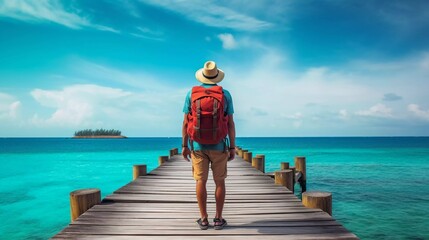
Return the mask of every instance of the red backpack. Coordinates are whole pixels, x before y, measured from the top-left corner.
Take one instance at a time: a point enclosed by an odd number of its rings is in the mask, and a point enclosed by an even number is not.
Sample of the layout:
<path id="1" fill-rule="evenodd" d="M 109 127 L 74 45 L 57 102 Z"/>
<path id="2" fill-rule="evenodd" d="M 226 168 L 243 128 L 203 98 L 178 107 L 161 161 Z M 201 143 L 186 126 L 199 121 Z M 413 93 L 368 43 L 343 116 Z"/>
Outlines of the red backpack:
<path id="1" fill-rule="evenodd" d="M 217 144 L 227 137 L 228 131 L 228 116 L 224 113 L 225 105 L 225 99 L 222 87 L 220 86 L 215 86 L 208 88 L 200 86 L 196 86 L 192 88 L 191 101 L 191 110 L 188 116 L 188 126 L 187 131 L 188 135 L 192 141 L 195 141 L 201 144 Z"/>

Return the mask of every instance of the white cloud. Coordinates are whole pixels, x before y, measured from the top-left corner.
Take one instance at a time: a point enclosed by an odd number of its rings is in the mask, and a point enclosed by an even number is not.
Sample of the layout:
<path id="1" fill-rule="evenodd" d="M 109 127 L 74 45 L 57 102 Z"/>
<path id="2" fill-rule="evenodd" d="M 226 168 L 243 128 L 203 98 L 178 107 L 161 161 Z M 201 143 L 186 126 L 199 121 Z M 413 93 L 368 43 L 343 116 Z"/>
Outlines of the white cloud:
<path id="1" fill-rule="evenodd" d="M 7 17 L 19 20 L 33 23 L 42 22 L 50 22 L 62 25 L 74 29 L 80 29 L 84 27 L 88 27 L 103 31 L 118 33 L 119 31 L 109 27 L 92 23 L 86 18 L 81 16 L 74 12 L 68 12 L 63 6 L 61 1 L 53 0 L 40 0 L 36 1 L 30 0 L 3 0 L 0 6 L 0 16 Z"/>
<path id="2" fill-rule="evenodd" d="M 366 110 L 363 110 L 356 112 L 356 115 L 362 116 L 379 117 L 392 117 L 392 110 L 393 109 L 389 108 L 383 104 L 377 104 L 373 106 Z"/>
<path id="3" fill-rule="evenodd" d="M 2 93 L 0 93 L 0 120 L 11 120 L 16 119 L 19 111 L 21 107 L 21 102 L 19 101 L 14 97 L 8 94 Z"/>
<path id="4" fill-rule="evenodd" d="M 268 22 L 256 19 L 256 18 L 242 14 L 238 9 L 236 10 L 223 6 L 216 2 L 206 1 L 202 4 L 200 1 L 192 0 L 188 1 L 172 0 L 165 0 L 161 1 L 155 0 L 144 0 L 143 3 L 145 3 L 161 7 L 180 14 L 193 21 L 201 23 L 208 26 L 222 28 L 226 28 L 238 30 L 253 31 L 257 31 L 263 29 L 269 28 L 273 25 Z"/>
<path id="5" fill-rule="evenodd" d="M 339 114 L 339 118 L 343 120 L 345 120 L 349 119 L 349 115 L 347 110 L 346 109 L 342 109 L 337 113 Z"/>
<path id="6" fill-rule="evenodd" d="M 429 52 L 425 52 L 423 55 L 423 56 L 420 63 L 421 68 L 425 70 L 429 71 Z"/>
<path id="7" fill-rule="evenodd" d="M 303 118 L 303 114 L 299 112 L 297 112 L 291 115 L 286 115 L 285 118 L 287 119 L 298 120 Z"/>
<path id="8" fill-rule="evenodd" d="M 419 118 L 429 121 L 429 110 L 424 110 L 420 109 L 420 106 L 416 104 L 410 104 L 407 109 L 411 112 L 416 116 Z"/>
<path id="9" fill-rule="evenodd" d="M 393 126 L 404 126 L 405 130 L 410 123 L 403 101 L 394 101 L 387 104 L 376 104 L 385 93 L 394 92 L 396 96 L 401 96 L 404 100 L 415 99 L 417 103 L 426 102 L 427 98 L 424 89 L 415 89 L 416 83 L 421 83 L 425 86 L 425 75 L 414 72 L 413 78 L 409 78 L 409 68 L 401 67 L 400 63 L 391 63 L 399 68 L 392 68 L 374 73 L 370 71 L 356 71 L 355 66 L 348 65 L 340 70 L 335 69 L 325 66 L 314 67 L 297 71 L 288 62 L 287 54 L 274 49 L 267 48 L 264 55 L 261 55 L 257 61 L 244 64 L 236 63 L 225 58 L 227 66 L 222 68 L 226 74 L 226 78 L 222 83 L 233 95 L 237 119 L 242 120 L 239 125 L 240 131 L 245 132 L 250 136 L 256 134 L 272 136 L 297 135 L 301 136 L 308 135 L 312 136 L 319 135 L 385 135 L 389 127 L 392 134 L 398 133 Z M 377 132 L 373 128 L 368 132 L 372 124 L 381 124 L 381 121 L 367 121 L 370 116 L 383 120 L 384 129 Z M 252 108 L 262 109 L 267 115 L 263 116 L 246 117 L 252 114 Z M 264 132 L 260 133 L 255 130 L 255 126 L 259 126 L 264 122 L 271 123 L 264 126 Z M 405 61 L 407 66 L 417 66 L 420 61 Z M 298 122 L 294 123 L 294 118 L 300 118 Z M 301 115 L 290 113 L 301 113 Z M 295 127 L 299 126 L 299 130 Z"/>
<path id="10" fill-rule="evenodd" d="M 78 58 L 73 60 L 70 64 L 75 72 L 79 74 L 77 78 L 80 79 L 88 79 L 92 82 L 98 82 L 102 85 L 108 84 L 112 85 L 112 84 L 116 85 L 119 84 L 125 87 L 130 88 L 130 87 L 138 91 L 143 90 L 146 92 L 157 92 L 172 91 L 176 88 L 170 84 L 164 83 L 155 75 L 145 71 L 139 70 L 137 71 L 133 70 L 129 70 L 119 69 L 109 66 L 96 63 L 82 59 Z"/>
<path id="11" fill-rule="evenodd" d="M 42 107 L 37 110 L 30 122 L 39 129 L 65 129 L 69 132 L 74 131 L 78 128 L 118 128 L 125 134 L 129 136 L 177 136 L 181 134 L 180 125 L 183 120 L 182 108 L 187 89 L 182 89 L 162 81 L 148 73 L 117 69 L 79 59 L 71 64 L 78 70 L 79 76 L 72 77 L 62 76 L 63 80 L 71 79 L 75 81 L 91 82 L 100 84 L 80 84 L 67 86 L 61 89 L 35 89 L 31 93 L 34 98 Z M 123 87 L 104 87 L 113 85 Z"/>
<path id="12" fill-rule="evenodd" d="M 109 115 L 112 109 L 120 107 L 124 100 L 131 95 L 131 93 L 118 89 L 87 84 L 89 85 L 72 85 L 58 91 L 52 90 L 35 89 L 31 93 L 35 100 L 43 106 L 55 109 L 53 114 L 43 121 L 39 116 L 34 117 L 39 123 L 42 122 L 49 124 L 60 126 L 76 126 L 89 124 L 98 117 L 104 116 L 113 117 Z"/>
<path id="13" fill-rule="evenodd" d="M 218 37 L 221 40 L 223 48 L 226 49 L 232 49 L 237 48 L 237 44 L 235 40 L 233 35 L 228 33 L 223 33 L 225 34 L 219 34 Z"/>
<path id="14" fill-rule="evenodd" d="M 294 128 L 300 128 L 302 126 L 304 117 L 302 113 L 301 112 L 297 112 L 291 115 L 285 115 L 284 118 L 291 120 L 293 120 L 293 124 L 292 122 Z"/>
<path id="15" fill-rule="evenodd" d="M 160 31 L 156 31 L 145 27 L 137 27 L 138 33 L 131 33 L 131 35 L 136 37 L 146 39 L 158 41 L 165 41 L 164 37 L 164 33 Z"/>

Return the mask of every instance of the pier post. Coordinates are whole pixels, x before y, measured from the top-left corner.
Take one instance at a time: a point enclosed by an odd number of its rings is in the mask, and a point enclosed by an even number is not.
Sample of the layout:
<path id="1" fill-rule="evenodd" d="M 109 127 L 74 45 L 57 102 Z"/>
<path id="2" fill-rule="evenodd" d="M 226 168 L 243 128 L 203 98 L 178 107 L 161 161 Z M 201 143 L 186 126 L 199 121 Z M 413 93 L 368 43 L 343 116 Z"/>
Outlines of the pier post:
<path id="1" fill-rule="evenodd" d="M 258 155 L 253 158 L 252 159 L 252 167 L 253 167 L 262 172 L 265 173 L 265 163 L 264 158 L 259 155 Z"/>
<path id="2" fill-rule="evenodd" d="M 159 166 L 160 166 L 166 162 L 167 162 L 169 157 L 167 156 L 160 156 L 159 159 Z"/>
<path id="3" fill-rule="evenodd" d="M 264 159 L 265 161 L 265 155 L 263 154 L 258 154 L 254 156 L 256 157 L 260 157 Z"/>
<path id="4" fill-rule="evenodd" d="M 239 155 L 239 151 L 240 152 L 242 148 L 237 146 L 236 147 L 236 155 Z"/>
<path id="5" fill-rule="evenodd" d="M 76 219 L 90 208 L 95 205 L 100 203 L 101 201 L 101 194 L 100 189 L 94 188 L 91 188 L 87 189 L 82 189 L 74 191 L 70 193 L 70 201 L 71 217 L 72 222 Z"/>
<path id="6" fill-rule="evenodd" d="M 247 150 L 243 150 L 245 149 L 241 150 L 241 154 L 239 156 L 243 158 L 244 160 L 244 153 L 249 151 Z"/>
<path id="7" fill-rule="evenodd" d="M 174 155 L 178 154 L 178 148 L 174 148 L 170 150 L 170 157 L 174 156 Z"/>
<path id="8" fill-rule="evenodd" d="M 143 176 L 147 174 L 147 165 L 133 165 L 133 180 L 134 180 L 140 176 Z"/>
<path id="9" fill-rule="evenodd" d="M 297 156 L 299 157 L 295 157 L 295 161 L 294 159 L 296 171 L 297 173 L 301 173 L 301 177 L 298 180 L 299 183 L 303 192 L 307 191 L 306 190 L 306 159 L 305 157 L 301 157 Z"/>
<path id="10" fill-rule="evenodd" d="M 310 191 L 312 192 L 308 192 L 302 193 L 302 202 L 304 206 L 311 208 L 317 208 L 322 210 L 332 216 L 332 195 L 330 192 Z"/>
<path id="11" fill-rule="evenodd" d="M 293 177 L 294 175 L 293 180 L 293 184 L 295 185 L 297 178 L 296 171 L 295 167 L 288 167 L 290 168 L 288 169 L 293 171 Z"/>
<path id="12" fill-rule="evenodd" d="M 243 155 L 243 159 L 247 162 L 252 163 L 252 152 L 244 152 Z"/>
<path id="13" fill-rule="evenodd" d="M 289 170 L 282 170 L 274 172 L 275 180 L 275 184 L 279 184 L 286 187 L 288 189 L 294 193 L 294 178 L 293 171 L 288 169 Z"/>
<path id="14" fill-rule="evenodd" d="M 289 162 L 281 162 L 280 166 L 280 170 L 284 170 L 289 169 Z"/>

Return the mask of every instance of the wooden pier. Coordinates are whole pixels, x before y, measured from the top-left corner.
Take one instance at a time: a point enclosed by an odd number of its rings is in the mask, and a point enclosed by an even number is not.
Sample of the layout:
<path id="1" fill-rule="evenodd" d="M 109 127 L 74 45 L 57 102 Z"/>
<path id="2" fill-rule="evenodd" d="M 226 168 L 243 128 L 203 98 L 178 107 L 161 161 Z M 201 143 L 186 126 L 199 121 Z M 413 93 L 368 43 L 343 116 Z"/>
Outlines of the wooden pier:
<path id="1" fill-rule="evenodd" d="M 214 185 L 211 174 L 207 183 L 209 220 L 211 227 L 207 230 L 200 230 L 195 220 L 199 218 L 199 212 L 195 194 L 195 182 L 192 177 L 191 170 L 191 164 L 183 159 L 176 151 L 172 153 L 168 161 L 163 161 L 161 165 L 146 175 L 138 177 L 133 181 L 119 189 L 81 215 L 64 229 L 52 238 L 55 239 L 221 239 L 331 239 L 358 239 L 355 235 L 346 229 L 328 214 L 318 209 L 304 207 L 300 200 L 289 190 L 281 185 L 276 185 L 271 177 L 258 170 L 238 156 L 228 163 L 228 177 L 226 181 L 227 193 L 223 216 L 228 222 L 228 226 L 221 230 L 214 230 L 212 220 L 215 214 Z"/>

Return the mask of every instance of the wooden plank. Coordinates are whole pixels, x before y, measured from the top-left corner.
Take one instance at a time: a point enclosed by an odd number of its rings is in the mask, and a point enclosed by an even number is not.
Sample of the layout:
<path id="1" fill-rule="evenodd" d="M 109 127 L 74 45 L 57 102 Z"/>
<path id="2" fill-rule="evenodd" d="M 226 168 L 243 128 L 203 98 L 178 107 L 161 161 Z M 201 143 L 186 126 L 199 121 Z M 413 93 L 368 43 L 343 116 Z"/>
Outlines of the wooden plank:
<path id="1" fill-rule="evenodd" d="M 228 215 L 230 216 L 225 215 L 225 218 L 228 217 L 228 220 L 232 221 L 236 219 L 244 220 L 245 219 L 249 219 L 249 222 L 257 220 L 259 221 L 266 220 L 277 220 L 300 221 L 308 221 L 331 220 L 332 218 L 327 214 L 323 212 L 299 212 L 297 213 L 270 213 L 266 214 Z M 193 220 L 199 217 L 198 215 L 190 213 L 189 214 L 159 213 L 132 212 L 109 212 L 87 211 L 78 218 L 91 217 L 96 217 L 108 219 L 109 218 L 118 218 L 125 219 L 123 218 L 142 219 L 184 219 Z"/>
<path id="2" fill-rule="evenodd" d="M 228 163 L 228 176 L 226 180 L 227 192 L 223 215 L 228 221 L 228 227 L 219 232 L 212 229 L 201 231 L 196 225 L 195 220 L 200 215 L 195 195 L 195 182 L 192 177 L 190 163 L 183 160 L 181 156 L 176 155 L 164 164 L 155 169 L 146 176 L 142 176 L 118 189 L 112 194 L 103 199 L 102 203 L 90 209 L 53 238 L 58 239 L 68 239 L 72 238 L 87 239 L 139 239 L 144 236 L 151 239 L 220 239 L 302 239 L 357 239 L 355 235 L 349 232 L 338 222 L 321 210 L 305 208 L 297 197 L 284 187 L 274 184 L 274 180 L 270 177 L 253 168 L 240 158 Z M 207 181 L 207 188 L 209 195 L 207 199 L 208 205 L 208 213 L 213 216 L 215 212 L 215 200 L 213 194 L 215 187 L 213 181 Z"/>
<path id="3" fill-rule="evenodd" d="M 112 219 L 90 218 L 83 218 L 75 221 L 70 224 L 77 225 L 83 224 L 86 225 L 99 225 L 103 226 L 107 225 L 112 226 L 122 225 L 129 226 L 139 226 L 144 229 L 152 229 L 157 230 L 161 229 L 188 228 L 195 229 L 195 223 L 192 221 L 178 221 L 174 219 L 163 219 L 161 225 L 159 222 L 152 219 Z M 229 225 L 235 226 L 256 227 L 272 227 L 295 226 L 337 226 L 341 224 L 333 220 L 319 221 L 281 221 L 283 220 L 273 221 L 274 220 L 269 221 L 249 222 L 245 220 L 236 219 L 235 221 L 229 220 Z"/>
<path id="4" fill-rule="evenodd" d="M 354 240 L 358 239 L 354 234 L 350 233 L 319 233 L 317 234 L 295 235 L 273 235 L 269 234 L 265 235 L 252 235 L 250 239 L 260 240 L 258 239 L 265 240 L 334 240 L 338 239 L 343 240 Z M 127 240 L 142 239 L 142 236 L 131 235 L 123 236 L 117 235 L 113 236 L 105 235 L 99 235 L 95 234 L 87 235 L 68 233 L 61 233 L 56 236 L 52 239 L 77 239 L 75 238 L 91 240 L 96 239 L 110 239 Z M 194 240 L 225 240 L 226 238 L 225 236 L 215 236 L 197 236 L 175 237 L 175 239 Z M 247 235 L 238 236 L 240 235 L 230 235 L 226 239 L 236 240 L 249 240 L 250 237 Z M 152 235 L 149 239 L 164 240 L 171 240 L 173 236 L 156 236 Z"/>
<path id="5" fill-rule="evenodd" d="M 260 235 L 267 234 L 280 235 L 300 234 L 335 233 L 345 233 L 349 232 L 342 226 L 325 226 L 297 227 L 293 226 L 275 227 L 246 227 L 230 226 L 220 231 L 206 231 L 202 232 L 201 230 L 196 228 L 192 229 L 164 229 L 161 231 L 154 231 L 151 229 L 143 229 L 138 226 L 117 226 L 113 227 L 109 226 L 79 225 L 71 225 L 67 228 L 63 230 L 66 233 L 89 234 L 120 235 L 134 235 L 157 236 L 161 235 L 172 236 L 188 236 L 205 234 L 203 235 Z"/>

